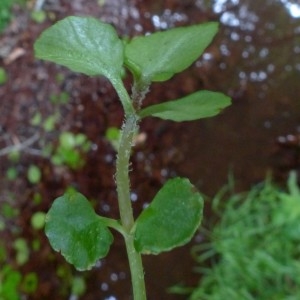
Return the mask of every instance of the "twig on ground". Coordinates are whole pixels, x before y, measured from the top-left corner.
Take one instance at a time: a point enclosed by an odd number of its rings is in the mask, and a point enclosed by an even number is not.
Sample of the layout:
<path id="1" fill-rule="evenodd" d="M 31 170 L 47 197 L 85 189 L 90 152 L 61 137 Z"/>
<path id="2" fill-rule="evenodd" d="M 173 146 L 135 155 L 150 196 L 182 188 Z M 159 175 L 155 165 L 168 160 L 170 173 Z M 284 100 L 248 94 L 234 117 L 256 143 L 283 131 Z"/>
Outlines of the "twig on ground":
<path id="1" fill-rule="evenodd" d="M 39 11 L 43 9 L 42 8 L 44 4 L 45 0 L 36 0 L 34 8 L 35 11 Z"/>
<path id="2" fill-rule="evenodd" d="M 16 151 L 20 151 L 24 150 L 33 144 L 40 138 L 40 134 L 39 133 L 35 133 L 34 135 L 23 142 L 20 142 L 10 146 L 8 146 L 2 149 L 0 149 L 0 156 L 8 155 L 10 153 Z"/>

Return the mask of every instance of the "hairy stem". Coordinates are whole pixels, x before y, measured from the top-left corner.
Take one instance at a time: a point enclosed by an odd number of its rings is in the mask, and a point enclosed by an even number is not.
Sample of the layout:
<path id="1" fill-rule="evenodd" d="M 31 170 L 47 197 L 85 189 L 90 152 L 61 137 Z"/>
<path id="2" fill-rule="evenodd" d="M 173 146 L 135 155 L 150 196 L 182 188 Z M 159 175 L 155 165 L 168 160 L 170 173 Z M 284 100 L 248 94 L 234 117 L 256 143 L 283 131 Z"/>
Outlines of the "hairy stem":
<path id="1" fill-rule="evenodd" d="M 119 80 L 111 80 L 111 82 L 116 90 L 121 102 L 126 116 L 130 115 L 135 114 L 135 111 L 130 98 L 125 88 L 121 79 Z"/>
<path id="2" fill-rule="evenodd" d="M 130 191 L 129 168 L 129 162 L 133 140 L 135 133 L 137 129 L 137 121 L 135 115 L 130 115 L 126 120 L 123 125 L 116 163 L 116 178 L 118 197 L 121 222 L 126 232 L 130 232 L 131 229 L 134 223 L 132 208 L 130 198 Z"/>
<path id="3" fill-rule="evenodd" d="M 135 113 L 128 115 L 123 125 L 122 130 L 120 144 L 119 146 L 116 164 L 116 179 L 121 223 L 125 232 L 124 236 L 125 240 L 131 275 L 134 299 L 137 300 L 146 300 L 146 295 L 144 277 L 141 255 L 134 249 L 134 237 L 132 229 L 134 222 L 133 212 L 130 197 L 130 187 L 129 170 L 130 156 L 133 144 L 133 140 L 138 128 L 138 118 Z"/>
<path id="4" fill-rule="evenodd" d="M 146 300 L 146 293 L 144 276 L 144 272 L 142 262 L 141 254 L 140 254 L 135 250 L 134 243 L 134 238 L 133 234 L 130 234 L 126 236 L 125 240 L 127 253 L 128 255 L 129 263 L 131 274 L 133 293 L 134 300 Z"/>

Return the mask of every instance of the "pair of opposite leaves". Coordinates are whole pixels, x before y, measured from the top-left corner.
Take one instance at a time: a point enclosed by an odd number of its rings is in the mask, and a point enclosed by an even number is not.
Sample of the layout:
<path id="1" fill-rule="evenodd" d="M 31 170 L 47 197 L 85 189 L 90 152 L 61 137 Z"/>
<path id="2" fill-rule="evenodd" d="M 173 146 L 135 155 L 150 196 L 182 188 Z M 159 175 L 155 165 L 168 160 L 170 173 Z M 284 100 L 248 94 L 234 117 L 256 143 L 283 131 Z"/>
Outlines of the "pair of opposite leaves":
<path id="1" fill-rule="evenodd" d="M 174 178 L 167 181 L 147 208 L 143 210 L 139 217 L 136 220 L 131 232 L 134 236 L 134 240 L 136 251 L 146 254 L 157 254 L 185 244 L 190 240 L 199 226 L 202 218 L 203 202 L 203 198 L 195 189 L 188 179 L 182 178 Z M 106 256 L 113 241 L 113 237 L 109 229 L 110 225 L 111 219 L 103 218 L 97 215 L 92 207 L 90 202 L 81 194 L 75 191 L 71 190 L 62 196 L 56 199 L 46 216 L 46 234 L 54 250 L 61 252 L 68 262 L 72 264 L 79 270 L 86 270 L 91 268 L 101 258 Z"/>
<path id="2" fill-rule="evenodd" d="M 210 44 L 218 29 L 218 24 L 213 22 L 185 27 L 176 28 L 163 32 L 158 32 L 150 35 L 136 37 L 127 43 L 121 40 L 112 26 L 90 17 L 67 17 L 43 32 L 35 44 L 35 54 L 39 58 L 57 63 L 67 67 L 74 71 L 91 76 L 100 75 L 107 77 L 118 92 L 122 83 L 121 75 L 124 65 L 132 72 L 136 81 L 143 85 L 147 85 L 154 81 L 164 81 L 170 79 L 173 75 L 182 71 L 188 67 L 202 54 L 206 47 Z M 220 93 L 207 91 L 198 91 L 183 98 L 170 101 L 163 101 L 159 104 L 146 107 L 139 112 L 140 117 L 152 116 L 175 121 L 186 121 L 204 118 L 216 115 L 224 108 L 230 104 L 230 98 Z"/>

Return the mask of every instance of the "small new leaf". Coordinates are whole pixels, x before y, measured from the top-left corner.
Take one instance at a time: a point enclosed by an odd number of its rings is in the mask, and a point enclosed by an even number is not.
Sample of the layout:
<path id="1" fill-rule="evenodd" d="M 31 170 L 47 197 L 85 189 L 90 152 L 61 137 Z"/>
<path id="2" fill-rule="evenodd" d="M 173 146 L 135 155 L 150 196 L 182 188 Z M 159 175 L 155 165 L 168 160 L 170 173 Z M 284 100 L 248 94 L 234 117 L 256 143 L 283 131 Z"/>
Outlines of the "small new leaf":
<path id="1" fill-rule="evenodd" d="M 175 178 L 168 181 L 157 194 L 152 202 L 141 214 L 136 221 L 135 226 L 135 247 L 138 252 L 145 254 L 157 254 L 185 244 L 190 240 L 199 226 L 202 218 L 203 202 L 203 198 L 196 190 L 194 186 L 190 183 L 188 179 L 182 178 Z"/>
<path id="2" fill-rule="evenodd" d="M 218 28 L 218 23 L 212 22 L 202 24 L 176 28 L 161 32 L 157 32 L 150 35 L 137 37 L 133 38 L 125 47 L 125 64 L 134 75 L 136 79 L 146 83 L 153 81 L 164 81 L 170 79 L 173 75 L 182 71 L 191 65 L 203 52 L 210 43 L 217 32 Z"/>
<path id="3" fill-rule="evenodd" d="M 36 57 L 56 63 L 67 67 L 73 71 L 83 73 L 90 76 L 99 75 L 104 75 L 111 81 L 120 80 L 123 68 L 124 52 L 123 42 L 119 38 L 115 30 L 111 25 L 103 23 L 94 18 L 88 17 L 79 17 L 71 16 L 60 21 L 43 32 L 34 45 L 35 53 Z"/>
<path id="4" fill-rule="evenodd" d="M 230 105 L 231 99 L 227 96 L 221 93 L 208 91 L 199 91 L 182 98 L 172 101 L 162 102 L 162 103 L 146 107 L 139 112 L 140 117 L 152 116 L 167 120 L 179 121 L 189 121 L 204 118 L 210 117 L 216 115 L 222 111 L 226 107 Z"/>
<path id="5" fill-rule="evenodd" d="M 101 258 L 107 255 L 111 244 L 113 240 L 113 236 L 94 211 L 88 200 L 80 193 L 73 191 L 68 191 L 66 194 L 56 199 L 46 216 L 45 232 L 53 249 L 60 252 L 68 262 L 74 265 L 77 270 L 88 270 Z"/>

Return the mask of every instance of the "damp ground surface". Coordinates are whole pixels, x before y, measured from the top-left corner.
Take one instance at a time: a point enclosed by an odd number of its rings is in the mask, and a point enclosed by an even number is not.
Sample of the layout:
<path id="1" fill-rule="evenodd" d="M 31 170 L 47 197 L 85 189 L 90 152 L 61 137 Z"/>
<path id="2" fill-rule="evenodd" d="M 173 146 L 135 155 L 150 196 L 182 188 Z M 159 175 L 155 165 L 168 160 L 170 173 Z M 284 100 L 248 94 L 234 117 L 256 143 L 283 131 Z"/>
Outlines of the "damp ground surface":
<path id="1" fill-rule="evenodd" d="M 0 65 L 7 71 L 8 81 L 0 87 L 0 200 L 2 228 L 0 245 L 6 252 L 1 262 L 2 266 L 9 264 L 23 274 L 35 273 L 39 276 L 36 292 L 27 294 L 27 299 L 73 299 L 70 283 L 75 277 L 83 277 L 87 285 L 85 293 L 78 299 L 132 299 L 127 261 L 123 241 L 116 233 L 111 253 L 90 272 L 79 273 L 65 263 L 62 258 L 51 250 L 42 231 L 34 230 L 30 224 L 32 214 L 38 211 L 47 211 L 54 199 L 70 186 L 75 187 L 95 203 L 95 210 L 103 215 L 118 218 L 118 211 L 113 177 L 115 152 L 112 146 L 105 138 L 106 128 L 121 126 L 123 114 L 115 92 L 104 78 L 92 78 L 74 73 L 53 64 L 34 59 L 33 43 L 42 31 L 56 21 L 70 15 L 90 15 L 114 25 L 121 36 L 132 36 L 174 27 L 216 20 L 220 22 L 220 32 L 202 57 L 188 70 L 165 83 L 154 84 L 144 104 L 177 98 L 200 89 L 219 91 L 232 96 L 233 105 L 214 118 L 180 124 L 156 119 L 147 119 L 142 122 L 140 140 L 132 154 L 132 199 L 136 216 L 167 179 L 176 176 L 187 176 L 206 196 L 211 197 L 227 182 L 228 174 L 233 174 L 237 191 L 246 189 L 263 180 L 268 172 L 272 172 L 274 179 L 279 183 L 283 183 L 290 169 L 299 169 L 300 126 L 299 87 L 300 71 L 300 6 L 286 1 L 266 1 L 263 6 L 259 0 L 221 1 L 203 1 L 199 0 L 179 1 L 133 1 L 127 0 L 91 1 L 44 1 L 43 8 L 47 15 L 46 21 L 39 23 L 33 21 L 30 15 L 34 8 L 34 1 L 28 1 L 26 6 L 14 5 L 11 21 L 0 36 Z M 166 294 L 166 288 L 179 283 L 191 286 L 197 284 L 200 276 L 193 271 L 193 261 L 189 251 L 194 244 L 201 243 L 201 236 L 197 236 L 190 244 L 161 255 L 144 257 L 146 282 L 149 300 L 166 299 L 175 300 L 186 299 L 186 296 Z M 64 131 L 85 134 L 92 143 L 90 151 L 83 154 L 85 165 L 76 171 L 64 166 L 55 166 L 43 151 L 48 144 L 57 145 L 59 134 Z M 24 263 L 18 264 L 16 258 L 17 251 L 13 245 L 14 240 L 21 237 L 27 241 L 29 251 L 28 258 Z M 38 166 L 42 174 L 41 180 L 36 184 L 29 183 L 27 173 L 30 164 Z M 44 121 L 50 116 L 55 116 L 55 123 L 49 131 L 32 121 L 38 112 Z M 15 147 L 20 147 L 20 158 L 14 160 L 9 155 Z M 6 171 L 12 167 L 18 174 L 13 180 L 8 180 Z M 66 104 L 59 104 L 61 95 L 68 99 Z M 11 207 L 10 213 L 4 213 L 3 207 Z M 130 90 L 130 77 L 125 82 Z"/>

